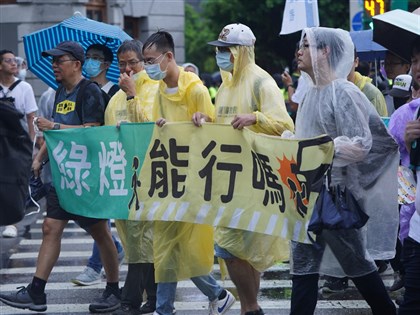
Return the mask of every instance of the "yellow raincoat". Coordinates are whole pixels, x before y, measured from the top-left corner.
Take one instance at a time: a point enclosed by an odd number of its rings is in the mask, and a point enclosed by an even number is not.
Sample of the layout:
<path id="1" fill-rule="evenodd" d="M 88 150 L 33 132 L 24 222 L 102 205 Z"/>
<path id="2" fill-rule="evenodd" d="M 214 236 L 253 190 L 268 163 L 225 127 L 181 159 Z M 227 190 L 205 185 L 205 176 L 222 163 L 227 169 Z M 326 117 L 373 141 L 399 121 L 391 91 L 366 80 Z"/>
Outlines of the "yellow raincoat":
<path id="1" fill-rule="evenodd" d="M 132 100 L 127 101 L 125 92 L 120 89 L 110 100 L 105 112 L 105 125 L 115 125 L 122 120 L 133 122 L 142 122 L 151 121 L 152 115 L 152 110 L 154 99 L 158 89 L 158 82 L 150 79 L 144 70 L 136 74 L 135 73 L 136 95 Z M 125 251 L 127 263 L 153 263 L 153 222 L 142 222 L 126 220 L 115 220 L 116 227 Z"/>
<path id="2" fill-rule="evenodd" d="M 205 225 L 177 222 L 170 222 L 156 221 L 154 227 L 154 250 L 155 278 L 156 282 L 175 282 L 197 276 L 206 275 L 210 272 L 213 265 L 214 256 L 213 243 L 213 227 Z M 180 73 L 178 83 L 178 90 L 172 94 L 167 93 L 167 87 L 164 81 L 160 81 L 159 92 L 156 96 L 153 111 L 153 121 L 163 117 L 169 122 L 191 121 L 193 113 L 200 111 L 214 118 L 214 109 L 207 89 L 196 75 L 190 72 L 186 72 L 179 66 Z"/>
<path id="3" fill-rule="evenodd" d="M 360 73 L 356 71 L 354 77 L 354 83 L 365 95 L 368 99 L 374 106 L 380 116 L 384 117 L 388 117 L 386 102 L 384 97 L 380 90 L 375 87 L 372 83 L 372 79 L 366 76 L 361 75 Z"/>
<path id="4" fill-rule="evenodd" d="M 240 46 L 229 47 L 235 59 L 233 74 L 221 70 L 223 82 L 219 89 L 216 99 L 216 123 L 230 123 L 236 114 L 243 114 L 254 113 L 256 117 L 256 124 L 246 127 L 255 132 L 271 135 L 281 135 L 284 130 L 293 130 L 294 125 L 292 120 L 287 112 L 282 94 L 274 80 L 268 73 L 255 64 L 254 47 Z M 278 262 L 288 258 L 289 250 L 288 241 L 277 237 L 235 229 L 216 227 L 215 238 L 218 245 L 237 257 L 248 262 L 257 270 L 261 272 Z"/>

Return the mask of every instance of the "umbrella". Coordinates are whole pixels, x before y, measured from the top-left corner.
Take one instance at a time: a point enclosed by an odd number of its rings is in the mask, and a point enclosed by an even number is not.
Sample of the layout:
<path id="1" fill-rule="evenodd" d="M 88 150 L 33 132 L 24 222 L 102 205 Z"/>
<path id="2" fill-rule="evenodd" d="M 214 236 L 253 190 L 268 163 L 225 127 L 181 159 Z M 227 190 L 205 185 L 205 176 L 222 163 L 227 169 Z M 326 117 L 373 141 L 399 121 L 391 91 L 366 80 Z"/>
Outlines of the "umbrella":
<path id="1" fill-rule="evenodd" d="M 131 40 L 131 37 L 118 27 L 89 19 L 76 12 L 73 16 L 55 25 L 24 36 L 23 39 L 25 52 L 29 70 L 51 87 L 56 89 L 58 85 L 54 76 L 50 60 L 41 56 L 42 51 L 48 50 L 54 48 L 59 42 L 70 40 L 79 42 L 85 50 L 92 44 L 98 43 L 107 45 L 114 53 L 114 59 L 107 73 L 107 78 L 117 84 L 120 73 L 117 62 L 116 52 L 118 48 L 124 40 Z"/>
<path id="2" fill-rule="evenodd" d="M 419 38 L 420 34 L 420 15 L 397 9 L 397 10 L 390 11 L 380 15 L 377 15 L 372 18 L 374 27 L 373 32 L 373 40 L 407 61 L 411 61 L 411 46 L 415 39 Z"/>
<path id="3" fill-rule="evenodd" d="M 373 30 L 365 30 L 361 31 L 354 31 L 349 33 L 355 46 L 359 59 L 363 61 L 371 61 L 380 59 L 384 59 L 386 50 L 386 48 L 376 43 L 372 40 L 373 34 Z"/>

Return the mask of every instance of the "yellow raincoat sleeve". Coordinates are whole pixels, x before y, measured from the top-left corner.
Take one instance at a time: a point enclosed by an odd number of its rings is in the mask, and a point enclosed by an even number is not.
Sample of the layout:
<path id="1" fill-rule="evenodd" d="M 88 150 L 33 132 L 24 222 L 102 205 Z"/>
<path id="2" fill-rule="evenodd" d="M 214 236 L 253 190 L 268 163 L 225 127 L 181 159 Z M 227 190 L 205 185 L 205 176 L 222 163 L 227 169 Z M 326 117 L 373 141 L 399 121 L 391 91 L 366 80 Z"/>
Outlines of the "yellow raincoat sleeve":
<path id="1" fill-rule="evenodd" d="M 288 130 L 293 131 L 294 125 L 292 120 L 286 109 L 283 96 L 274 81 L 268 80 L 259 86 L 259 99 L 257 99 L 259 110 L 254 112 L 257 120 L 256 124 L 252 127 L 253 131 L 271 135 L 281 135 L 283 131 Z"/>
<path id="2" fill-rule="evenodd" d="M 110 100 L 105 111 L 105 125 L 116 125 L 119 121 L 126 120 L 128 119 L 126 101 L 126 93 L 122 90 L 120 89 L 119 91 L 115 93 L 113 97 Z"/>
<path id="3" fill-rule="evenodd" d="M 131 122 L 145 122 L 152 121 L 152 110 L 155 99 L 158 89 L 159 85 L 159 81 L 151 80 L 147 74 L 144 70 L 138 73 L 138 77 L 136 81 L 136 95 L 132 100 L 127 101 L 128 119 Z"/>
<path id="4" fill-rule="evenodd" d="M 194 113 L 195 112 L 199 112 L 203 113 L 207 115 L 211 118 L 211 121 L 214 121 L 215 116 L 214 113 L 214 106 L 211 101 L 210 95 L 208 92 L 207 88 L 203 85 L 195 85 L 192 90 L 191 93 L 191 97 L 193 100 L 194 104 L 196 104 L 196 110 L 194 111 L 190 111 L 191 116 L 190 114 L 191 120 Z"/>

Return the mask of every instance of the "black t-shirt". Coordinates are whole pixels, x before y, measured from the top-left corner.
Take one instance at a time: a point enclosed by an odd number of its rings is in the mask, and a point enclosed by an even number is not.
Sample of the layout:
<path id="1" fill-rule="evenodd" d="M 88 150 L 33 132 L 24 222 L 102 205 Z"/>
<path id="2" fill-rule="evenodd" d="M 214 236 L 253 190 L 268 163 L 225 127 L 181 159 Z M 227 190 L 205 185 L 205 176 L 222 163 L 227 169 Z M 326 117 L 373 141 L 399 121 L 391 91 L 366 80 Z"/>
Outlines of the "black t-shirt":
<path id="1" fill-rule="evenodd" d="M 98 122 L 102 125 L 104 121 L 104 110 L 105 106 L 101 91 L 98 85 L 94 84 L 90 84 L 86 86 L 82 100 L 82 109 L 76 110 L 76 98 L 80 88 L 80 82 L 73 90 L 71 93 L 67 94 L 65 88 L 61 89 L 60 93 L 56 97 L 56 103 L 54 104 L 53 117 L 55 122 L 67 125 L 81 125 L 87 123 L 93 123 Z"/>

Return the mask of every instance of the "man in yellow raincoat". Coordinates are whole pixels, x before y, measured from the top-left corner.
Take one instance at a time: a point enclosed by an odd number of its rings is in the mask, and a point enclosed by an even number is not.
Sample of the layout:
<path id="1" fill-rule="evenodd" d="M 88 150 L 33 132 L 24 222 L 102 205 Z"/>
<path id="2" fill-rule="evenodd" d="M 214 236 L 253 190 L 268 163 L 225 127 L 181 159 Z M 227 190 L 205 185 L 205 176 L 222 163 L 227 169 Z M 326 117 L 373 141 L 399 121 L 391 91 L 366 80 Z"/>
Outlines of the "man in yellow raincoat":
<path id="1" fill-rule="evenodd" d="M 357 57 L 357 53 L 355 50 L 355 57 L 353 65 L 351 70 L 347 78 L 351 82 L 355 84 L 365 95 L 375 108 L 381 117 L 388 117 L 388 113 L 385 99 L 382 93 L 375 85 L 371 83 L 372 79 L 366 76 L 364 76 L 355 70 L 359 63 L 359 58 Z"/>
<path id="2" fill-rule="evenodd" d="M 256 39 L 250 28 L 245 25 L 237 23 L 225 26 L 219 35 L 219 39 L 208 44 L 216 46 L 216 58 L 223 80 L 216 97 L 216 123 L 230 123 L 236 130 L 246 127 L 255 132 L 273 135 L 279 135 L 286 130 L 293 130 L 293 122 L 287 112 L 283 97 L 274 80 L 268 73 L 255 64 L 254 45 Z M 260 273 L 277 262 L 287 258 L 288 252 L 288 242 L 278 237 L 234 229 L 218 227 L 215 234 L 216 246 L 216 256 L 225 260 L 229 274 L 237 289 L 241 304 L 241 315 L 257 315 L 264 314 L 257 302 L 260 280 Z M 204 113 L 198 112 L 193 115 L 193 122 L 199 127 L 203 121 L 212 121 L 212 118 Z"/>
<path id="3" fill-rule="evenodd" d="M 156 286 L 154 277 L 153 254 L 153 223 L 145 221 L 116 220 L 115 224 L 126 253 L 126 260 L 128 264 L 128 271 L 121 297 L 121 307 L 112 315 L 125 314 L 140 314 L 154 312 L 156 303 Z M 117 51 L 118 63 L 120 71 L 119 85 L 120 89 L 110 100 L 105 113 L 105 125 L 119 125 L 122 121 L 135 122 L 146 122 L 152 120 L 152 109 L 155 95 L 159 86 L 156 81 L 151 80 L 143 70 L 144 66 L 141 41 L 136 40 L 124 41 Z M 143 293 L 145 289 L 147 294 L 147 302 L 141 306 Z"/>
<path id="4" fill-rule="evenodd" d="M 232 294 L 222 288 L 210 274 L 214 259 L 213 242 L 213 227 L 204 225 L 179 222 L 156 221 L 154 227 L 154 257 L 156 282 L 158 282 L 156 311 L 154 315 L 172 315 L 174 308 L 174 303 L 177 281 L 190 278 L 194 283 L 209 299 L 209 315 L 223 314 L 231 307 L 235 300 Z M 191 121 L 192 114 L 199 111 L 211 117 L 215 114 L 207 89 L 197 75 L 187 71 L 176 65 L 174 43 L 171 34 L 163 31 L 158 31 L 150 36 L 144 44 L 143 49 L 145 64 L 145 69 L 150 78 L 159 82 L 159 91 L 156 96 L 153 111 L 153 119 L 160 128 L 167 122 Z"/>

